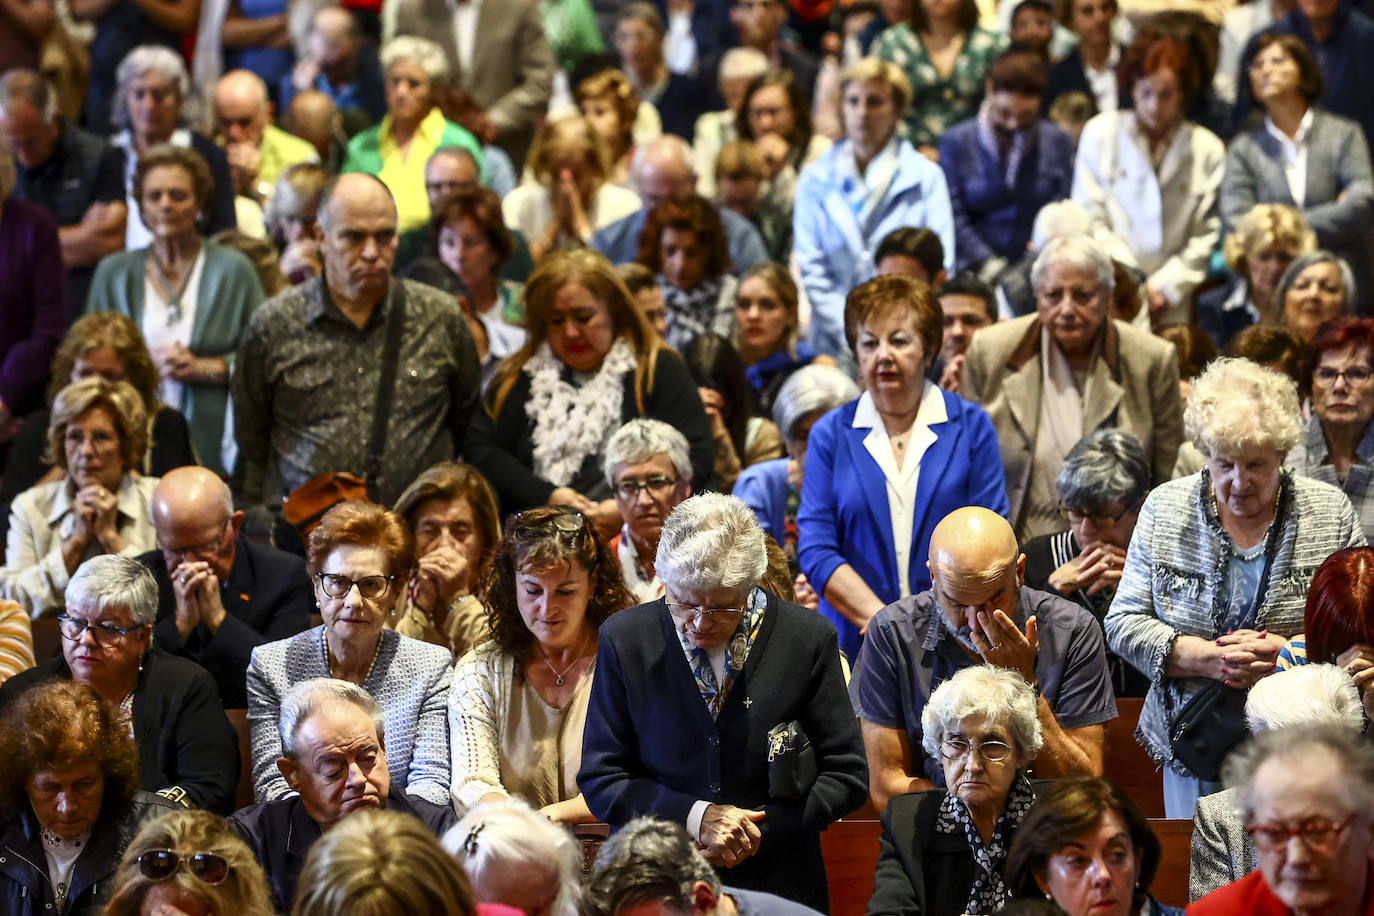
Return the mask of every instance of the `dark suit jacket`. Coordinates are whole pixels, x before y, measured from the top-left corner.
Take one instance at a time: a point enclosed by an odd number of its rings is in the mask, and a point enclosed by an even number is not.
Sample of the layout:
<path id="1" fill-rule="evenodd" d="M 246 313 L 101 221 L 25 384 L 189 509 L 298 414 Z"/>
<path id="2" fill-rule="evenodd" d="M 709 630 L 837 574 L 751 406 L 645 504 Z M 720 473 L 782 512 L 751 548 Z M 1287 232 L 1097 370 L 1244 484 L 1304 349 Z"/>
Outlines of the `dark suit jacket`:
<path id="1" fill-rule="evenodd" d="M 716 720 L 709 715 L 662 599 L 617 613 L 601 626 L 595 678 L 586 721 L 579 785 L 594 816 L 616 827 L 639 815 L 653 814 L 683 825 L 696 800 L 764 810 L 760 850 L 740 865 L 720 871 L 724 883 L 773 893 L 828 912 L 828 897 L 818 831 L 863 804 L 867 791 L 867 767 L 858 725 L 846 696 L 834 627 L 817 614 L 769 595 L 760 633 Z M 819 775 L 803 800 L 769 798 L 766 734 L 773 726 L 797 719 L 814 747 Z"/>
<path id="2" fill-rule="evenodd" d="M 134 736 L 139 756 L 139 781 L 151 793 L 180 787 L 191 805 L 226 815 L 232 812 L 240 769 L 237 735 L 224 713 L 219 694 L 210 675 L 194 663 L 170 655 L 154 645 L 148 649 L 134 694 L 132 714 Z M 71 671 L 62 655 L 10 678 L 0 689 L 0 711 L 29 688 L 49 678 L 71 679 Z"/>
<path id="3" fill-rule="evenodd" d="M 158 549 L 146 553 L 137 558 L 154 573 L 159 589 L 159 602 L 154 634 L 157 644 L 165 651 L 194 661 L 213 675 L 226 709 L 247 708 L 245 677 L 253 648 L 265 643 L 285 638 L 309 628 L 311 610 L 314 604 L 313 589 L 301 558 L 268 546 L 261 546 L 241 535 L 235 542 L 235 560 L 220 590 L 226 616 L 216 634 L 200 623 L 183 642 L 175 624 L 175 600 L 165 561 Z"/>
<path id="4" fill-rule="evenodd" d="M 1073 49 L 1049 68 L 1042 100 L 1042 115 L 1047 115 L 1054 100 L 1064 93 L 1076 91 L 1085 93 L 1091 99 L 1095 98 L 1087 79 L 1080 50 L 1076 45 Z M 1119 93 L 1119 107 L 1123 109 L 1132 107 L 1132 102 L 1128 93 Z"/>

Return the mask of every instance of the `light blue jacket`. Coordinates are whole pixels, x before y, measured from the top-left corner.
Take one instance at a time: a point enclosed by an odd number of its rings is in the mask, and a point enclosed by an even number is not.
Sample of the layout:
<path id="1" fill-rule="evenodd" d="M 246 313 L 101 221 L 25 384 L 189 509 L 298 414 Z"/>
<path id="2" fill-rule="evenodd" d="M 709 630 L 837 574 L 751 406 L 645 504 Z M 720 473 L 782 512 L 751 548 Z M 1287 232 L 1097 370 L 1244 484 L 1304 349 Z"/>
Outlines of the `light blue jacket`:
<path id="1" fill-rule="evenodd" d="M 845 298 L 851 289 L 876 275 L 875 253 L 885 235 L 901 227 L 926 227 L 937 233 L 944 248 L 944 270 L 952 274 L 955 261 L 955 229 L 951 202 L 943 170 L 904 140 L 898 140 L 898 165 L 886 194 L 864 226 L 844 195 L 842 183 L 853 170 L 851 144 L 844 138 L 803 169 L 797 183 L 794 211 L 794 253 L 812 313 L 808 343 L 819 352 L 838 357 L 846 348 L 843 319 Z"/>

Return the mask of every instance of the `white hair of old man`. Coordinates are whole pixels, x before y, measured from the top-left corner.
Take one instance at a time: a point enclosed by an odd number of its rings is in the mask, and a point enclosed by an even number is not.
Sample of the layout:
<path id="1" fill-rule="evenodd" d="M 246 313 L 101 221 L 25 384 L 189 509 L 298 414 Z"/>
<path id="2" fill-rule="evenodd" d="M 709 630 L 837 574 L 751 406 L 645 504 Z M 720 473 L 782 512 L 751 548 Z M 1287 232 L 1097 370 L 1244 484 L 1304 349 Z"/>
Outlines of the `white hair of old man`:
<path id="1" fill-rule="evenodd" d="M 1264 447 L 1285 453 L 1298 443 L 1301 433 L 1301 415 L 1296 385 L 1289 376 L 1245 359 L 1235 358 L 1217 358 L 1192 382 L 1184 407 L 1185 434 L 1205 457 L 1236 456 L 1247 447 Z"/>
<path id="2" fill-rule="evenodd" d="M 1038 211 L 1033 224 L 1031 243 L 1031 250 L 1038 253 L 1053 239 L 1063 237 L 1088 234 L 1091 229 L 1091 218 L 1083 206 L 1069 199 L 1048 203 Z"/>
<path id="3" fill-rule="evenodd" d="M 604 468 L 605 479 L 610 486 L 615 487 L 614 473 L 616 466 L 623 463 L 638 463 L 646 461 L 659 454 L 666 455 L 680 479 L 690 482 L 692 478 L 689 443 L 680 431 L 668 424 L 658 420 L 643 418 L 636 418 L 626 423 L 613 434 L 605 449 Z"/>
<path id="4" fill-rule="evenodd" d="M 1016 751 L 1027 760 L 1033 759 L 1042 747 L 1043 739 L 1036 712 L 1037 701 L 1033 688 L 1015 671 L 987 665 L 976 665 L 961 670 L 940 684 L 926 702 L 922 715 L 922 746 L 930 757 L 940 759 L 940 747 L 948 732 L 958 727 L 963 720 L 971 716 L 981 716 L 1006 728 Z"/>
<path id="5" fill-rule="evenodd" d="M 362 710 L 372 720 L 379 742 L 384 741 L 384 715 L 380 706 L 368 692 L 353 683 L 333 678 L 320 677 L 297 682 L 283 695 L 278 718 L 278 727 L 283 756 L 293 759 L 298 757 L 297 737 L 301 726 L 314 714 L 330 705 L 351 704 Z"/>
<path id="6" fill-rule="evenodd" d="M 68 608 L 78 608 L 99 614 L 114 610 L 125 610 L 137 626 L 151 625 L 155 620 L 159 603 L 157 582 L 150 570 L 142 563 L 130 557 L 116 554 L 106 554 L 90 558 L 80 565 L 69 581 L 64 592 L 64 601 Z"/>
<path id="7" fill-rule="evenodd" d="M 687 499 L 675 507 L 664 522 L 656 559 L 657 574 L 665 586 L 674 591 L 707 591 L 719 588 L 738 590 L 751 589 L 757 585 L 766 570 L 767 558 L 764 534 L 753 511 L 737 497 L 716 493 L 704 493 Z"/>
<path id="8" fill-rule="evenodd" d="M 1109 297 L 1114 290 L 1115 276 L 1112 260 L 1103 247 L 1089 236 L 1080 234 L 1055 238 L 1049 241 L 1037 256 L 1031 270 L 1032 285 L 1038 296 L 1051 266 L 1065 266 L 1080 269 L 1094 276 L 1098 289 Z"/>
<path id="9" fill-rule="evenodd" d="M 1223 766 L 1223 780 L 1226 786 L 1237 790 L 1239 813 L 1246 819 L 1255 811 L 1254 779 L 1265 763 L 1278 760 L 1288 762 L 1293 773 L 1300 774 L 1317 754 L 1325 753 L 1334 758 L 1341 777 L 1338 787 L 1345 791 L 1347 803 L 1345 813 L 1362 813 L 1367 819 L 1374 808 L 1374 743 L 1356 729 L 1341 725 L 1327 723 L 1282 728 L 1259 732 L 1243 744 L 1227 758 Z M 1339 812 L 1323 812 L 1338 819 Z"/>
<path id="10" fill-rule="evenodd" d="M 549 916 L 577 916 L 583 858 L 580 848 L 567 830 L 554 824 L 519 798 L 484 801 L 472 807 L 441 839 L 442 847 L 462 866 L 475 888 L 492 887 L 505 881 L 515 881 L 528 885 L 541 876 L 557 882 L 558 890 Z"/>
<path id="11" fill-rule="evenodd" d="M 1343 725 L 1358 731 L 1363 727 L 1364 715 L 1359 693 L 1351 675 L 1338 666 L 1324 663 L 1300 665 L 1261 679 L 1248 692 L 1245 703 L 1246 724 L 1253 733 L 1301 725 L 1312 725 L 1325 723 Z"/>

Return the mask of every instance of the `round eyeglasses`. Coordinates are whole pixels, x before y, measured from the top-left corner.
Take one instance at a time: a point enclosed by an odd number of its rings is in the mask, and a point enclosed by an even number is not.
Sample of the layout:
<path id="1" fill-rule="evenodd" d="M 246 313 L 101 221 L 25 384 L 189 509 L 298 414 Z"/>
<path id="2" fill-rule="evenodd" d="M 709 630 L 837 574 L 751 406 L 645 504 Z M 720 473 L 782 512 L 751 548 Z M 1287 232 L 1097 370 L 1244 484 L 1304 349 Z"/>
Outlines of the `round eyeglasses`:
<path id="1" fill-rule="evenodd" d="M 337 574 L 319 573 L 316 577 L 323 591 L 330 598 L 341 599 L 347 596 L 355 585 L 364 599 L 377 599 L 386 594 L 395 576 L 372 575 L 356 579 Z"/>

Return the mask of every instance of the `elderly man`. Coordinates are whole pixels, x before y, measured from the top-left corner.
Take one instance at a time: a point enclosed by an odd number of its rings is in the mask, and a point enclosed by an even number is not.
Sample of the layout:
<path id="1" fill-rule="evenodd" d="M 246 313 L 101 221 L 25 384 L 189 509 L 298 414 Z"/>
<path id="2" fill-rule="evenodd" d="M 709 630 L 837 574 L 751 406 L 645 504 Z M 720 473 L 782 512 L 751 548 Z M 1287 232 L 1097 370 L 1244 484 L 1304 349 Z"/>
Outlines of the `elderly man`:
<path id="1" fill-rule="evenodd" d="M 218 141 L 225 149 L 236 194 L 249 197 L 262 204 L 267 200 L 280 173 L 288 167 L 298 163 L 319 161 L 318 152 L 306 141 L 273 125 L 273 108 L 266 85 L 258 75 L 246 70 L 233 70 L 221 77 L 213 93 L 214 122 Z"/>
<path id="2" fill-rule="evenodd" d="M 63 264 L 67 269 L 68 323 L 83 314 L 95 266 L 104 256 L 124 249 L 126 210 L 122 154 L 100 137 L 72 125 L 59 116 L 57 96 L 42 75 L 35 70 L 13 69 L 0 78 L 0 140 L 11 148 L 18 167 L 14 198 L 31 202 L 47 210 L 58 223 Z"/>
<path id="3" fill-rule="evenodd" d="M 643 203 L 643 209 L 610 224 L 594 233 L 591 245 L 615 264 L 635 261 L 638 254 L 638 239 L 648 212 L 667 199 L 682 199 L 694 193 L 696 184 L 691 147 L 675 135 L 664 135 L 636 148 L 631 167 L 631 179 Z M 743 272 L 755 264 L 769 260 L 767 251 L 758 229 L 750 221 L 719 205 L 717 210 L 727 234 L 731 265 L 736 272 Z"/>
<path id="4" fill-rule="evenodd" d="M 593 815 L 618 828 L 639 815 L 653 814 L 683 825 L 732 885 L 775 893 L 814 908 L 829 907 L 818 831 L 861 804 L 866 771 L 857 724 L 845 696 L 836 631 L 822 616 L 759 589 L 766 565 L 765 538 L 752 511 L 736 497 L 706 493 L 679 503 L 663 525 L 656 562 L 666 598 L 612 615 L 601 627 L 596 676 L 591 689 L 578 784 Z M 795 753 L 785 750 L 770 766 L 771 745 L 799 746 L 803 732 L 814 750 L 814 772 L 803 777 L 790 768 Z"/>
<path id="5" fill-rule="evenodd" d="M 1371 832 L 1374 828 L 1374 746 L 1357 731 L 1341 725 L 1324 724 L 1261 732 L 1226 762 L 1226 781 L 1236 792 L 1245 828 L 1255 844 L 1258 870 L 1203 897 L 1188 908 L 1189 916 L 1217 916 L 1233 914 L 1374 914 L 1374 867 L 1370 854 Z"/>
<path id="6" fill-rule="evenodd" d="M 320 474 L 343 471 L 366 478 L 370 499 L 389 506 L 422 470 L 461 453 L 469 419 L 477 401 L 480 365 L 470 332 L 457 301 L 429 287 L 390 277 L 396 246 L 397 210 L 388 188 L 373 176 L 353 172 L 330 180 L 321 193 L 316 231 L 324 264 L 324 274 L 273 297 L 256 310 L 240 342 L 232 386 L 240 457 L 235 473 L 237 503 L 264 522 L 283 496 Z"/>
<path id="7" fill-rule="evenodd" d="M 1085 610 L 1055 595 L 1023 587 L 1025 558 L 1007 521 L 990 510 L 970 506 L 949 514 L 934 528 L 929 549 L 932 588 L 885 607 L 872 620 L 849 687 L 855 711 L 859 718 L 869 765 L 871 799 L 880 813 L 894 795 L 938 787 L 944 781 L 941 762 L 922 753 L 922 712 L 933 689 L 957 671 L 980 663 L 1012 669 L 1037 689 L 1037 714 L 1045 742 L 1034 764 L 1037 776 L 1102 775 L 1104 723 L 1117 715 L 1107 668 L 1101 627 Z"/>
<path id="8" fill-rule="evenodd" d="M 219 477 L 206 468 L 190 466 L 173 470 L 161 478 L 153 494 L 152 519 L 159 548 L 139 556 L 158 581 L 159 603 L 154 635 L 159 646 L 170 653 L 194 660 L 213 675 L 226 708 L 247 708 L 245 675 L 254 647 L 306 630 L 314 604 L 313 590 L 301 558 L 252 541 L 239 533 L 244 513 L 234 511 L 230 490 Z"/>
<path id="9" fill-rule="evenodd" d="M 639 916 L 754 916 L 810 916 L 817 911 L 769 893 L 726 887 L 681 826 L 659 818 L 645 816 L 633 820 L 611 836 L 600 849 L 586 882 L 583 900 L 587 916 L 628 916 L 632 911 Z"/>
<path id="10" fill-rule="evenodd" d="M 664 521 L 672 510 L 691 494 L 692 470 L 687 439 L 677 429 L 662 421 L 640 418 L 626 423 L 610 438 L 605 451 L 605 474 L 624 524 L 609 546 L 616 553 L 626 588 L 642 604 L 664 596 L 664 587 L 656 572 L 655 561 Z"/>
<path id="11" fill-rule="evenodd" d="M 384 742 L 384 716 L 371 694 L 349 682 L 324 677 L 298 682 L 283 696 L 278 724 L 283 754 L 276 762 L 288 785 L 298 794 L 241 809 L 228 820 L 249 845 L 265 873 L 278 912 L 290 912 L 297 882 L 311 843 L 352 813 L 383 808 L 418 817 L 437 837 L 458 821 L 452 808 L 391 791 Z"/>
<path id="12" fill-rule="evenodd" d="M 425 190 L 431 213 L 438 213 L 446 199 L 458 194 L 475 190 L 480 186 L 480 168 L 471 151 L 461 146 L 441 146 L 432 153 L 426 163 L 424 171 Z M 399 238 L 394 270 L 402 273 L 411 263 L 429 250 L 434 234 L 427 223 L 403 232 Z"/>
<path id="13" fill-rule="evenodd" d="M 359 129 L 381 120 L 386 114 L 385 82 L 375 47 L 367 42 L 354 15 L 340 6 L 326 6 L 313 13 L 305 42 L 305 52 L 291 72 L 282 78 L 279 88 L 279 101 L 285 111 L 297 93 L 313 90 L 321 92 L 333 102 L 336 109 L 348 119 L 356 121 Z"/>

